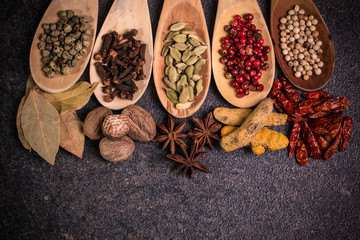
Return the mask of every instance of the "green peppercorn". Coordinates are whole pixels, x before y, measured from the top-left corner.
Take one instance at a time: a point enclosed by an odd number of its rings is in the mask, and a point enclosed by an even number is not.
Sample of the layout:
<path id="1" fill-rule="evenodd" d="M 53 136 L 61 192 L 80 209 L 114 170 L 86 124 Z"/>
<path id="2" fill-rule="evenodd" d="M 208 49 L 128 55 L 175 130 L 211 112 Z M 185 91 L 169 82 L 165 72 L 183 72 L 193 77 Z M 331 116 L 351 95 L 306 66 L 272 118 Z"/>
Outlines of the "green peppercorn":
<path id="1" fill-rule="evenodd" d="M 90 46 L 90 42 L 86 40 L 82 42 L 83 47 L 87 47 Z"/>
<path id="2" fill-rule="evenodd" d="M 67 19 L 65 18 L 60 18 L 58 22 L 59 23 L 62 25 L 66 24 L 67 23 Z"/>
<path id="3" fill-rule="evenodd" d="M 46 38 L 46 42 L 50 44 L 51 42 L 52 44 L 51 36 L 47 36 Z"/>
<path id="4" fill-rule="evenodd" d="M 70 36 L 66 36 L 64 40 L 65 45 L 66 44 L 68 44 L 72 43 L 72 38 Z"/>
<path id="5" fill-rule="evenodd" d="M 73 48 L 73 44 L 68 44 L 64 45 L 64 50 L 68 51 Z"/>
<path id="6" fill-rule="evenodd" d="M 58 56 L 54 55 L 52 59 L 52 61 L 57 62 L 58 60 Z"/>
<path id="7" fill-rule="evenodd" d="M 48 34 L 42 33 L 41 33 L 39 37 L 39 40 L 42 41 L 46 41 L 47 35 Z"/>
<path id="8" fill-rule="evenodd" d="M 53 48 L 53 52 L 56 53 L 56 54 L 60 52 L 60 47 L 58 46 L 54 46 Z"/>
<path id="9" fill-rule="evenodd" d="M 77 59 L 73 59 L 71 63 L 72 66 L 74 67 L 78 65 L 78 60 Z"/>
<path id="10" fill-rule="evenodd" d="M 72 28 L 70 24 L 65 24 L 63 27 L 63 31 L 66 33 L 68 33 L 72 31 Z"/>
<path id="11" fill-rule="evenodd" d="M 66 66 L 62 68 L 61 71 L 62 74 L 67 75 L 70 73 L 71 69 L 67 66 Z"/>
<path id="12" fill-rule="evenodd" d="M 87 29 L 85 24 L 81 24 L 79 29 L 81 32 L 85 32 Z"/>
<path id="13" fill-rule="evenodd" d="M 74 34 L 71 35 L 72 42 L 75 42 L 77 39 L 76 35 Z"/>
<path id="14" fill-rule="evenodd" d="M 77 38 L 75 39 L 79 39 L 81 36 L 82 35 L 80 31 L 78 31 L 74 33 L 74 36 Z"/>
<path id="15" fill-rule="evenodd" d="M 77 54 L 77 51 L 73 48 L 69 50 L 70 55 L 74 56 L 75 55 Z"/>
<path id="16" fill-rule="evenodd" d="M 50 30 L 52 31 L 56 30 L 56 24 L 54 23 L 52 24 L 50 24 Z"/>
<path id="17" fill-rule="evenodd" d="M 53 71 L 49 71 L 46 73 L 47 77 L 51 78 L 55 77 L 55 72 Z"/>
<path id="18" fill-rule="evenodd" d="M 71 10 L 67 10 L 67 18 L 72 18 L 74 16 L 74 12 Z"/>
<path id="19" fill-rule="evenodd" d="M 77 53 L 74 57 L 74 59 L 79 60 L 83 57 L 80 53 Z"/>
<path id="20" fill-rule="evenodd" d="M 50 35 L 56 37 L 58 37 L 60 35 L 60 31 L 59 30 L 55 30 L 51 32 Z"/>
<path id="21" fill-rule="evenodd" d="M 68 51 L 64 51 L 62 54 L 62 57 L 65 59 L 69 59 L 70 57 L 70 53 Z"/>
<path id="22" fill-rule="evenodd" d="M 73 27 L 74 32 L 75 31 L 79 31 L 80 27 L 80 25 L 79 24 L 75 24 Z"/>
<path id="23" fill-rule="evenodd" d="M 51 31 L 50 28 L 49 29 L 45 29 L 44 32 L 46 34 L 50 34 Z"/>
<path id="24" fill-rule="evenodd" d="M 40 42 L 38 45 L 38 47 L 40 50 L 44 50 L 45 49 L 46 43 L 44 42 Z"/>
<path id="25" fill-rule="evenodd" d="M 55 73 L 57 74 L 61 72 L 61 69 L 58 65 L 54 70 Z"/>
<path id="26" fill-rule="evenodd" d="M 51 51 L 53 47 L 53 45 L 51 44 L 46 44 L 45 47 L 46 50 Z"/>
<path id="27" fill-rule="evenodd" d="M 83 47 L 83 43 L 82 45 L 79 41 L 78 43 L 76 43 L 74 47 L 76 51 L 80 51 Z"/>
<path id="28" fill-rule="evenodd" d="M 62 24 L 58 22 L 57 24 L 57 28 L 55 28 L 59 31 L 62 30 L 63 25 Z"/>
<path id="29" fill-rule="evenodd" d="M 83 23 L 87 23 L 88 22 L 86 18 L 84 17 L 80 17 L 80 22 Z"/>
<path id="30" fill-rule="evenodd" d="M 43 62 L 41 63 L 48 64 L 50 61 L 50 59 L 47 55 L 46 57 L 42 57 L 41 61 Z"/>
<path id="31" fill-rule="evenodd" d="M 67 18 L 67 12 L 65 11 L 59 11 L 58 14 L 60 18 Z"/>
<path id="32" fill-rule="evenodd" d="M 87 29 L 84 33 L 84 34 L 89 35 L 91 35 L 91 31 Z"/>
<path id="33" fill-rule="evenodd" d="M 88 40 L 89 36 L 83 33 L 81 36 L 81 39 L 84 40 Z"/>
<path id="34" fill-rule="evenodd" d="M 82 49 L 81 49 L 79 53 L 84 56 L 85 55 L 87 54 L 87 50 L 84 48 Z"/>
<path id="35" fill-rule="evenodd" d="M 54 48 L 56 46 L 60 46 L 60 42 L 58 41 L 54 41 L 53 44 Z"/>
<path id="36" fill-rule="evenodd" d="M 53 43 L 58 41 L 58 37 L 51 37 L 52 44 Z"/>
<path id="37" fill-rule="evenodd" d="M 43 30 L 44 29 L 45 30 L 50 28 L 50 25 L 45 23 L 42 25 Z"/>
<path id="38" fill-rule="evenodd" d="M 49 64 L 49 66 L 51 69 L 55 69 L 56 67 L 56 62 L 55 61 L 51 61 Z"/>
<path id="39" fill-rule="evenodd" d="M 49 66 L 44 66 L 42 69 L 42 71 L 46 73 L 52 70 L 50 69 L 52 68 L 47 67 Z"/>
<path id="40" fill-rule="evenodd" d="M 42 50 L 41 53 L 42 56 L 44 57 L 48 57 L 50 55 L 50 51 L 46 50 Z"/>

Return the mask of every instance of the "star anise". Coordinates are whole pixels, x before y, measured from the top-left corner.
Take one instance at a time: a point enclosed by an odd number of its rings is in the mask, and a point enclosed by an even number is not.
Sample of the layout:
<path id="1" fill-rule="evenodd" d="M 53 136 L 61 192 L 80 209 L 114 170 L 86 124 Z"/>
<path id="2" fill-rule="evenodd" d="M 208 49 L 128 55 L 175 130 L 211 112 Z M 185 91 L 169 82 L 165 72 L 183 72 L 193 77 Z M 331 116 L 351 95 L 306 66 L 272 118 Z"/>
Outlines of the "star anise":
<path id="1" fill-rule="evenodd" d="M 205 144 L 209 145 L 212 149 L 214 149 L 212 143 L 212 138 L 218 140 L 219 142 L 220 138 L 216 133 L 221 127 L 221 125 L 216 122 L 213 116 L 212 112 L 211 112 L 203 119 L 198 119 L 193 117 L 192 120 L 195 124 L 195 128 L 192 130 L 188 132 L 188 136 L 192 138 L 193 140 L 198 139 L 199 141 L 199 149 L 205 145 Z"/>
<path id="2" fill-rule="evenodd" d="M 190 155 L 188 155 L 187 151 L 184 149 L 182 149 L 184 156 L 183 156 L 176 154 L 172 154 L 174 155 L 167 154 L 166 157 L 178 163 L 176 165 L 173 170 L 176 172 L 182 172 L 183 177 L 187 172 L 191 178 L 194 178 L 194 174 L 193 167 L 194 167 L 206 172 L 211 173 L 211 171 L 204 165 L 198 162 L 196 162 L 198 159 L 206 156 L 207 152 L 199 152 L 200 147 L 199 142 L 196 138 L 191 148 Z"/>
<path id="3" fill-rule="evenodd" d="M 176 143 L 181 149 L 186 149 L 187 147 L 186 143 L 181 139 L 187 137 L 187 133 L 181 133 L 185 127 L 186 123 L 185 121 L 180 124 L 174 129 L 174 122 L 171 116 L 169 114 L 168 118 L 168 122 L 167 127 L 165 125 L 161 124 L 157 124 L 157 127 L 159 131 L 162 135 L 160 135 L 156 136 L 153 140 L 155 142 L 164 142 L 162 149 L 165 149 L 169 144 L 171 154 L 175 154 L 176 147 Z"/>

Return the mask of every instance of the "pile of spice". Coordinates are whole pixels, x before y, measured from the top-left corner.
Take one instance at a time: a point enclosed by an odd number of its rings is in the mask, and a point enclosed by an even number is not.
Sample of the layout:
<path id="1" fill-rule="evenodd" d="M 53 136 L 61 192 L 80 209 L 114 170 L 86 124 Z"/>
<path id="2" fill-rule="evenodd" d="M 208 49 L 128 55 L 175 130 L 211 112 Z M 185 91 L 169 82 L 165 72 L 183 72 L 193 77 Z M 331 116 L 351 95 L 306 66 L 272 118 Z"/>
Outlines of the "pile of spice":
<path id="1" fill-rule="evenodd" d="M 294 122 L 290 136 L 289 151 L 290 158 L 296 150 L 296 159 L 300 165 L 306 165 L 308 161 L 308 157 L 315 159 L 320 159 L 329 160 L 338 147 L 340 151 L 344 151 L 350 139 L 353 128 L 353 122 L 352 118 L 348 116 L 344 118 L 343 113 L 348 107 L 349 101 L 345 96 L 333 97 L 328 93 L 321 90 L 310 92 L 304 92 L 302 95 L 305 100 L 300 100 L 300 95 L 297 91 L 288 81 L 283 75 L 279 74 L 279 78 L 275 79 L 269 97 L 273 99 L 274 105 L 278 111 L 287 113 L 289 116 L 288 120 Z"/>
<path id="2" fill-rule="evenodd" d="M 194 118 L 193 116 L 192 120 L 195 125 L 195 127 L 187 133 L 182 133 L 186 125 L 185 120 L 175 127 L 173 119 L 169 114 L 167 126 L 160 124 L 156 124 L 160 134 L 153 139 L 154 142 L 164 142 L 162 149 L 169 147 L 170 149 L 170 153 L 165 156 L 177 163 L 173 170 L 176 172 L 181 172 L 183 176 L 188 173 L 191 178 L 194 178 L 194 173 L 193 168 L 195 168 L 210 173 L 212 172 L 203 164 L 197 161 L 198 159 L 206 156 L 208 152 L 200 152 L 201 148 L 207 144 L 213 150 L 213 140 L 219 141 L 220 137 L 216 134 L 222 126 L 216 122 L 213 115 L 211 111 L 207 116 L 202 119 Z M 190 153 L 188 154 L 187 150 L 188 146 L 183 139 L 189 136 L 193 141 L 191 145 Z M 176 154 L 176 145 L 180 148 L 182 155 Z"/>
<path id="3" fill-rule="evenodd" d="M 135 29 L 132 30 L 122 35 L 114 31 L 102 36 L 103 42 L 102 48 L 98 53 L 94 54 L 94 59 L 99 62 L 94 63 L 96 70 L 103 84 L 104 84 L 103 91 L 106 94 L 105 101 L 110 102 L 117 96 L 122 99 L 132 100 L 138 89 L 134 81 L 144 80 L 146 77 L 143 71 L 143 67 L 146 62 L 145 58 L 146 46 L 141 41 L 134 38 L 139 32 Z"/>
<path id="4" fill-rule="evenodd" d="M 166 69 L 165 67 L 165 75 L 163 81 L 167 87 L 165 90 L 167 96 L 175 105 L 176 109 L 185 109 L 190 107 L 194 100 L 194 97 L 199 95 L 203 89 L 203 82 L 200 75 L 198 74 L 202 67 L 206 62 L 207 60 L 200 55 L 206 51 L 207 47 L 204 42 L 193 30 L 184 28 L 188 23 L 181 22 L 171 25 L 169 29 L 170 31 L 164 41 L 165 44 L 160 54 L 165 58 Z"/>
<path id="5" fill-rule="evenodd" d="M 39 38 L 41 42 L 37 45 L 41 51 L 42 61 L 44 65 L 42 69 L 48 78 L 53 78 L 56 74 L 60 73 L 64 75 L 70 74 L 71 68 L 77 66 L 80 59 L 89 52 L 85 49 L 90 46 L 89 37 L 91 31 L 87 29 L 86 25 L 87 21 L 85 17 L 77 16 L 72 10 L 58 11 L 59 19 L 57 23 L 52 23 L 50 24 L 46 23 L 42 25 L 44 31 Z"/>
<path id="6" fill-rule="evenodd" d="M 294 74 L 297 78 L 301 77 L 305 80 L 308 80 L 313 74 L 318 75 L 322 74 L 321 68 L 325 64 L 321 61 L 321 57 L 323 50 L 321 49 L 322 41 L 318 39 L 319 33 L 316 29 L 316 25 L 318 24 L 318 20 L 313 15 L 307 16 L 305 15 L 305 10 L 296 5 L 294 8 L 289 10 L 288 15 L 281 18 L 279 27 L 280 31 L 280 47 L 289 67 L 293 69 Z"/>
<path id="7" fill-rule="evenodd" d="M 220 62 L 226 65 L 225 70 L 225 78 L 234 80 L 230 83 L 236 90 L 238 99 L 248 95 L 252 91 L 263 91 L 265 85 L 258 83 L 262 76 L 261 70 L 267 70 L 269 67 L 267 54 L 272 50 L 269 46 L 264 46 L 264 40 L 261 34 L 263 32 L 259 29 L 256 29 L 256 26 L 251 22 L 254 18 L 252 14 L 250 13 L 245 15 L 245 22 L 240 15 L 236 15 L 229 25 L 225 25 L 224 29 L 229 35 L 221 40 L 222 48 L 220 51 L 221 57 Z"/>

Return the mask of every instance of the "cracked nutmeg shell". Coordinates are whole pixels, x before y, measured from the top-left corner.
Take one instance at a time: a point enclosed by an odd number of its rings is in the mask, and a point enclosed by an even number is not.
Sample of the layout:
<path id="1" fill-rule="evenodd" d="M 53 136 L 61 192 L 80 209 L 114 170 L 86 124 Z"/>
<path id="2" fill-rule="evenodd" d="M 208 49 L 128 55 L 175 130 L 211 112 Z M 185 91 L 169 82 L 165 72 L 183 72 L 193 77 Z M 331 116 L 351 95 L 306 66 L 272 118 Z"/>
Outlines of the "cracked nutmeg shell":
<path id="1" fill-rule="evenodd" d="M 84 130 L 84 134 L 92 140 L 96 140 L 100 139 L 104 136 L 102 132 L 102 124 L 105 117 L 114 113 L 109 108 L 101 106 L 94 109 L 88 113 L 84 121 L 83 130 Z"/>
<path id="2" fill-rule="evenodd" d="M 118 162 L 123 161 L 130 157 L 133 153 L 135 148 L 135 144 L 131 138 L 127 136 L 123 136 L 122 138 L 116 139 L 111 139 L 107 137 L 105 137 L 100 141 L 99 146 L 101 156 L 105 159 L 111 162 Z"/>
<path id="3" fill-rule="evenodd" d="M 132 138 L 135 141 L 144 142 L 148 142 L 152 140 L 155 136 L 156 134 L 156 125 L 154 120 L 151 114 L 143 108 L 139 106 L 135 105 L 131 105 L 129 106 L 123 110 L 122 115 L 127 115 L 132 121 L 131 127 L 129 133 L 128 131 L 128 136 Z"/>
<path id="4" fill-rule="evenodd" d="M 117 139 L 127 135 L 131 127 L 131 120 L 127 115 L 119 114 L 117 115 L 110 115 L 106 116 L 103 122 L 102 127 L 102 131 L 104 135 L 105 136 L 111 139 Z"/>

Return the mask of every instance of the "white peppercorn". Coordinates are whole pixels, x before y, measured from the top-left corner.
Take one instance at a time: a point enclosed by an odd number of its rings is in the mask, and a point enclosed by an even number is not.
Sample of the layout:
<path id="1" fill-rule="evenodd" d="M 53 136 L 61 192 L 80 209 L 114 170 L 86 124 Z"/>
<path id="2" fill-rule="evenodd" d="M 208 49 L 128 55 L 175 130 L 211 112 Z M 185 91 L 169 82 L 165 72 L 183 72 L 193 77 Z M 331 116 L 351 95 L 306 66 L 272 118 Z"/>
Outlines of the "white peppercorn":
<path id="1" fill-rule="evenodd" d="M 312 16 L 311 14 L 309 17 L 309 20 L 313 20 L 314 18 L 313 14 Z"/>
<path id="2" fill-rule="evenodd" d="M 319 32 L 318 31 L 314 31 L 312 34 L 313 37 L 318 37 L 319 36 Z"/>
<path id="3" fill-rule="evenodd" d="M 305 58 L 303 57 L 305 57 L 303 53 L 301 53 L 298 55 L 298 58 L 301 60 Z M 300 47 L 300 52 L 301 52 L 301 48 Z"/>
<path id="4" fill-rule="evenodd" d="M 312 25 L 311 27 L 310 25 L 310 31 L 315 31 L 316 30 L 316 26 Z"/>
<path id="5" fill-rule="evenodd" d="M 316 59 L 318 58 L 317 54 L 315 53 L 314 52 L 311 56 L 311 58 L 315 60 Z"/>
<path id="6" fill-rule="evenodd" d="M 289 61 L 288 64 L 289 67 L 293 67 L 293 62 Z"/>
<path id="7" fill-rule="evenodd" d="M 287 28 L 289 30 L 293 30 L 294 26 L 292 25 L 288 25 Z"/>
<path id="8" fill-rule="evenodd" d="M 300 7 L 297 5 L 294 6 L 294 11 L 297 12 L 300 10 Z"/>
<path id="9" fill-rule="evenodd" d="M 313 25 L 317 25 L 318 24 L 318 20 L 317 19 L 313 19 L 312 22 Z"/>
<path id="10" fill-rule="evenodd" d="M 287 55 L 284 57 L 285 61 L 289 62 L 291 58 L 289 55 Z"/>
<path id="11" fill-rule="evenodd" d="M 298 21 L 294 21 L 296 22 L 293 22 L 293 26 L 295 27 L 299 27 L 299 25 L 300 25 Z"/>
<path id="12" fill-rule="evenodd" d="M 319 68 L 317 64 L 314 64 L 313 67 L 313 69 L 318 69 Z"/>
<path id="13" fill-rule="evenodd" d="M 283 42 L 283 43 L 280 44 L 280 48 L 282 49 L 286 49 L 287 48 L 287 44 Z"/>
<path id="14" fill-rule="evenodd" d="M 305 10 L 303 9 L 299 9 L 298 13 L 301 14 L 305 14 Z"/>
<path id="15" fill-rule="evenodd" d="M 280 34 L 281 37 L 285 37 L 286 36 L 286 32 L 285 31 L 281 31 Z"/>
<path id="16" fill-rule="evenodd" d="M 283 16 L 280 20 L 280 23 L 285 24 L 287 21 L 288 20 L 284 17 Z"/>
<path id="17" fill-rule="evenodd" d="M 308 75 L 304 75 L 303 78 L 303 80 L 307 81 L 308 79 L 309 81 L 309 76 Z"/>
<path id="18" fill-rule="evenodd" d="M 295 77 L 301 77 L 301 73 L 297 71 L 296 73 L 295 71 Z"/>
<path id="19" fill-rule="evenodd" d="M 312 23 L 309 19 L 306 23 L 306 26 L 310 27 L 311 25 L 312 27 Z"/>
<path id="20" fill-rule="evenodd" d="M 295 13 L 296 12 L 292 9 L 291 8 L 288 12 L 289 15 L 294 15 Z"/>
<path id="21" fill-rule="evenodd" d="M 299 62 L 297 60 L 293 62 L 293 64 L 295 67 L 299 66 Z"/>
<path id="22" fill-rule="evenodd" d="M 300 32 L 300 28 L 296 27 L 293 29 L 294 34 L 295 33 L 299 33 Z"/>
<path id="23" fill-rule="evenodd" d="M 285 30 L 286 29 L 286 25 L 284 24 L 280 24 L 279 27 L 280 30 Z"/>
<path id="24" fill-rule="evenodd" d="M 288 55 L 289 51 L 288 53 L 288 50 L 284 49 L 283 51 L 282 49 L 282 54 L 284 55 Z"/>
<path id="25" fill-rule="evenodd" d="M 322 41 L 320 40 L 316 42 L 316 45 L 321 46 L 322 46 Z"/>
<path id="26" fill-rule="evenodd" d="M 284 43 L 285 41 L 286 43 L 286 38 L 285 37 L 281 37 L 280 40 L 280 42 Z"/>
<path id="27" fill-rule="evenodd" d="M 294 21 L 297 21 L 298 20 L 298 16 L 296 15 L 292 15 L 291 19 Z"/>
<path id="28" fill-rule="evenodd" d="M 316 75 L 320 75 L 322 71 L 320 70 L 322 69 L 318 68 L 317 69 L 316 68 L 314 72 L 315 74 Z"/>
<path id="29" fill-rule="evenodd" d="M 298 72 L 302 72 L 304 70 L 303 66 L 299 65 L 298 67 L 297 65 L 297 70 Z"/>
<path id="30" fill-rule="evenodd" d="M 313 50 L 318 51 L 320 48 L 320 46 L 315 44 L 313 47 Z"/>
<path id="31" fill-rule="evenodd" d="M 313 75 L 313 72 L 309 70 L 309 71 L 306 72 L 306 75 L 311 76 Z"/>
<path id="32" fill-rule="evenodd" d="M 320 66 L 320 68 L 324 66 L 324 63 L 321 61 L 320 60 L 317 64 L 319 68 Z"/>
<path id="33" fill-rule="evenodd" d="M 300 38 L 300 35 L 298 33 L 294 35 L 294 37 L 296 40 Z"/>

